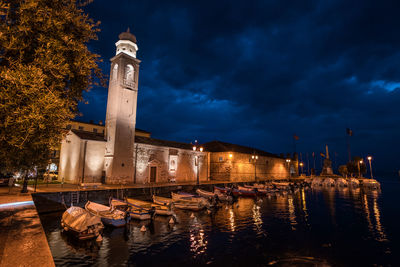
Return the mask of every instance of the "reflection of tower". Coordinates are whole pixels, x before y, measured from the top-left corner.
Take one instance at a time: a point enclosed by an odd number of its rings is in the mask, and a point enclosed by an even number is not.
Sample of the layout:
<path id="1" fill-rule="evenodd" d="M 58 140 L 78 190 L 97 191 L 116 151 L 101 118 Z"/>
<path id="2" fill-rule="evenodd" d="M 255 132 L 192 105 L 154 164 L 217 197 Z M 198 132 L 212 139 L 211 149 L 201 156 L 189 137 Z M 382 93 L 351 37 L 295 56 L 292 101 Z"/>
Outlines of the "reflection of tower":
<path id="1" fill-rule="evenodd" d="M 136 42 L 136 37 L 127 30 L 119 35 L 119 40 L 116 44 L 116 55 L 111 60 L 111 71 L 108 94 L 106 120 L 106 137 L 107 141 L 105 155 L 106 183 L 129 183 L 133 182 L 134 168 L 134 161 L 133 163 L 137 99 L 139 66 L 140 60 L 136 59 L 136 53 L 138 49 Z"/>

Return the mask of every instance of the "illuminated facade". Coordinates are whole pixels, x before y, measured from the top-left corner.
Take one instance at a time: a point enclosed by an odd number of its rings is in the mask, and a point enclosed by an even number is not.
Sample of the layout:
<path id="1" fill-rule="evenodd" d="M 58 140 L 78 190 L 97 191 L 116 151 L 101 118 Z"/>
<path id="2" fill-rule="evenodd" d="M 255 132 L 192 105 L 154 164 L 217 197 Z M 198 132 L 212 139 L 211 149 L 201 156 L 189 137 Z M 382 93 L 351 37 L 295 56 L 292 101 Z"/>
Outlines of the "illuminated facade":
<path id="1" fill-rule="evenodd" d="M 111 65 L 106 118 L 105 124 L 84 123 L 73 121 L 66 125 L 68 133 L 62 142 L 60 150 L 58 179 L 65 182 L 78 184 L 85 183 L 134 184 L 177 182 L 186 182 L 203 181 L 211 179 L 230 181 L 258 181 L 270 179 L 287 179 L 289 167 L 286 163 L 286 159 L 267 152 L 250 148 L 216 141 L 204 144 L 201 149 L 194 149 L 191 144 L 155 139 L 151 137 L 150 133 L 135 128 L 137 103 L 139 68 L 140 61 L 136 57 L 138 49 L 135 36 L 128 31 L 119 35 L 119 40 L 116 44 L 116 54 L 111 60 Z"/>
<path id="2" fill-rule="evenodd" d="M 207 152 L 193 151 L 192 145 L 183 143 L 160 140 L 151 138 L 150 133 L 136 129 L 136 116 L 139 70 L 140 61 L 135 57 L 138 50 L 135 36 L 128 31 L 120 34 L 116 47 L 116 54 L 111 60 L 111 66 L 105 126 L 98 124 L 71 122 L 65 127 L 70 131 L 61 143 L 58 180 L 70 183 L 96 183 L 119 184 L 146 183 L 155 183 L 175 181 L 179 182 L 186 181 L 205 180 L 209 177 L 207 161 L 208 156 Z"/>

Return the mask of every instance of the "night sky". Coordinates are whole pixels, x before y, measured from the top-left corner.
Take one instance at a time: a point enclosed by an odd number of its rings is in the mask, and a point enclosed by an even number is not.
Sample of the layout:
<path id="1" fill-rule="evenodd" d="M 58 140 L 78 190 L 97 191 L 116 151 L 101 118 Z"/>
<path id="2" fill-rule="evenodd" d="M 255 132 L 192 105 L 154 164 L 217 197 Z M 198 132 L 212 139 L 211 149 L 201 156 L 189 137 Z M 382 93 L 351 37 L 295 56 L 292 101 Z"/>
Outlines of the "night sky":
<path id="1" fill-rule="evenodd" d="M 374 157 L 373 166 L 379 171 L 396 171 L 400 168 L 398 152 L 400 145 L 400 1 L 327 1 L 192 1 L 104 1 L 96 0 L 85 9 L 93 19 L 101 21 L 99 39 L 90 43 L 90 49 L 103 57 L 102 70 L 109 76 L 110 66 L 109 59 L 115 55 L 115 43 L 118 39 L 118 34 L 130 27 L 132 33 L 137 37 L 139 49 L 137 56 L 142 61 L 140 69 L 137 120 L 137 127 L 151 132 L 154 138 L 186 142 L 197 140 L 201 143 L 217 140 L 255 147 L 277 154 L 293 152 L 293 135 L 298 135 L 297 148 L 306 162 L 306 152 L 320 154 L 328 143 L 331 154 L 337 153 L 337 164 L 344 163 L 348 158 L 346 148 L 346 128 L 351 128 L 354 134 L 351 138 L 351 154 L 366 157 L 369 153 Z M 79 105 L 84 121 L 105 119 L 107 96 L 107 88 L 94 88 L 84 96 L 89 103 Z M 321 163 L 318 157 L 317 166 Z"/>

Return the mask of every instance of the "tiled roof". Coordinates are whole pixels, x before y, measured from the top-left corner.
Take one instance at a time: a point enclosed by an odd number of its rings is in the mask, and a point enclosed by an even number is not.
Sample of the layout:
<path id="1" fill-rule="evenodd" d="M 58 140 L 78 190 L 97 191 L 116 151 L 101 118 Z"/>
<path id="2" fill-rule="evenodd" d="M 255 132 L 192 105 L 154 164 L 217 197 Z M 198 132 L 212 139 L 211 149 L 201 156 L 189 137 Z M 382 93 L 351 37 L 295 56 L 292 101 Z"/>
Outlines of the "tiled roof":
<path id="1" fill-rule="evenodd" d="M 234 152 L 248 154 L 255 154 L 261 156 L 273 157 L 280 158 L 279 156 L 265 151 L 249 147 L 218 141 L 213 141 L 203 144 L 205 151 L 212 152 Z"/>
<path id="2" fill-rule="evenodd" d="M 104 141 L 105 141 L 105 138 L 103 133 L 97 133 L 72 129 L 71 131 L 75 134 L 80 138 L 86 140 Z"/>
<path id="3" fill-rule="evenodd" d="M 161 146 L 177 148 L 184 149 L 192 150 L 193 146 L 192 144 L 184 143 L 179 142 L 162 140 L 151 138 L 139 136 L 135 136 L 135 142 L 139 143 L 152 145 L 157 146 Z"/>
<path id="4" fill-rule="evenodd" d="M 81 120 L 75 119 L 71 121 L 81 123 L 92 125 L 103 127 L 105 127 L 105 124 L 103 124 L 92 122 L 86 122 Z M 145 133 L 152 133 L 138 128 L 135 128 L 136 131 L 139 131 Z"/>

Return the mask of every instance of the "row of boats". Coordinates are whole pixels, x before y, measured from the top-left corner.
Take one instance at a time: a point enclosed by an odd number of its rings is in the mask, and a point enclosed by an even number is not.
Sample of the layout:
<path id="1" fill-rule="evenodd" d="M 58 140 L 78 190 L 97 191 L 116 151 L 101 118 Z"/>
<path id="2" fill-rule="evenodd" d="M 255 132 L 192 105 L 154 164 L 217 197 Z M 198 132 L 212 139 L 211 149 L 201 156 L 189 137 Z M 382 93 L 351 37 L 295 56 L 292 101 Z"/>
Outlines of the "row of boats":
<path id="1" fill-rule="evenodd" d="M 195 190 L 197 194 L 193 194 L 185 192 L 171 192 L 171 198 L 153 195 L 152 202 L 131 198 L 127 198 L 122 200 L 110 197 L 109 206 L 94 202 L 88 201 L 83 208 L 73 206 L 66 210 L 63 215 L 61 221 L 61 225 L 64 231 L 74 234 L 80 240 L 97 238 L 101 241 L 101 236 L 104 226 L 121 227 L 125 226 L 131 219 L 144 220 L 148 220 L 152 218 L 156 215 L 165 216 L 172 216 L 171 220 L 175 218 L 173 209 L 178 209 L 194 211 L 199 211 L 205 209 L 211 209 L 217 207 L 219 202 L 225 202 L 232 203 L 236 197 L 254 197 L 266 195 L 269 192 L 274 192 L 282 190 L 289 189 L 290 183 L 276 183 L 246 185 L 233 188 L 215 186 L 213 192 L 200 189 Z"/>
<path id="2" fill-rule="evenodd" d="M 380 189 L 380 183 L 374 179 L 361 179 L 361 180 L 354 178 L 346 178 L 348 179 L 342 178 L 332 178 L 328 177 L 324 178 L 320 177 L 315 177 L 317 178 L 309 178 L 305 179 L 305 182 L 309 184 L 313 187 L 324 187 L 322 186 L 333 187 L 335 186 L 340 187 L 358 187 L 362 186 L 367 188 L 376 189 Z"/>
<path id="3" fill-rule="evenodd" d="M 305 179 L 304 183 L 273 182 L 262 184 L 257 184 L 238 186 L 229 188 L 214 186 L 214 191 L 209 191 L 197 189 L 195 194 L 184 192 L 171 192 L 171 198 L 153 195 L 151 201 L 147 201 L 131 198 L 122 199 L 110 198 L 109 202 L 109 206 L 90 201 L 86 203 L 84 208 L 76 207 L 71 207 L 65 211 L 62 217 L 61 224 L 64 231 L 72 233 L 80 239 L 102 238 L 101 236 L 104 226 L 121 227 L 125 226 L 131 219 L 142 220 L 147 220 L 152 219 L 154 215 L 167 216 L 172 216 L 170 222 L 173 223 L 175 219 L 174 213 L 174 209 L 178 209 L 187 210 L 195 212 L 205 209 L 212 209 L 218 207 L 219 202 L 226 202 L 231 203 L 238 197 L 253 197 L 272 196 L 278 194 L 286 194 L 291 191 L 296 192 L 299 186 L 321 187 L 326 186 L 331 187 L 335 186 L 340 187 L 359 187 L 360 185 L 375 189 L 380 189 L 380 184 L 376 180 L 370 179 L 359 180 L 354 178 L 345 179 L 343 178 L 322 178 L 318 177 L 311 179 Z"/>

